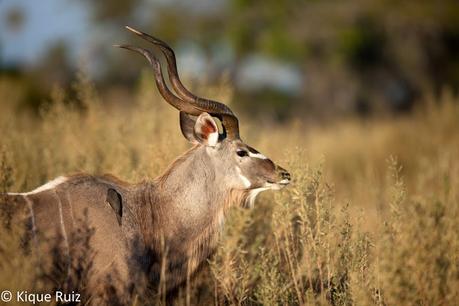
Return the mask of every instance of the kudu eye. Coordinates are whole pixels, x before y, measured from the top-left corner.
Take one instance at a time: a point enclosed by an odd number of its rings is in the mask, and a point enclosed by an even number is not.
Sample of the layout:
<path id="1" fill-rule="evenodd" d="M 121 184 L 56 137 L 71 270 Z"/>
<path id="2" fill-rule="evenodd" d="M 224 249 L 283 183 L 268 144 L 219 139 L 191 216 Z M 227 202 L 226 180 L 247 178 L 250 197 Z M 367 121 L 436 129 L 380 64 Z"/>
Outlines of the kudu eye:
<path id="1" fill-rule="evenodd" d="M 244 150 L 237 150 L 237 152 L 236 152 L 239 157 L 244 157 L 248 156 L 248 152 Z"/>

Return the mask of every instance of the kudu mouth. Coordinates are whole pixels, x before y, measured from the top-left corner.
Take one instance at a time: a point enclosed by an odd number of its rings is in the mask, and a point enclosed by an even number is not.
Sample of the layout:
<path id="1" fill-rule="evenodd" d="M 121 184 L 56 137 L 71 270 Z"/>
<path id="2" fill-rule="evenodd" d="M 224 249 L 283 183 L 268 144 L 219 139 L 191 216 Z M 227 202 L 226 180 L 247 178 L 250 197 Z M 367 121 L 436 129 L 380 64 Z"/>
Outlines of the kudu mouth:
<path id="1" fill-rule="evenodd" d="M 278 166 L 277 166 L 276 170 L 277 176 L 278 177 L 277 181 L 269 181 L 268 179 L 268 184 L 271 184 L 273 187 L 273 189 L 281 189 L 285 187 L 290 184 L 291 180 L 291 176 L 289 172 L 283 168 Z"/>

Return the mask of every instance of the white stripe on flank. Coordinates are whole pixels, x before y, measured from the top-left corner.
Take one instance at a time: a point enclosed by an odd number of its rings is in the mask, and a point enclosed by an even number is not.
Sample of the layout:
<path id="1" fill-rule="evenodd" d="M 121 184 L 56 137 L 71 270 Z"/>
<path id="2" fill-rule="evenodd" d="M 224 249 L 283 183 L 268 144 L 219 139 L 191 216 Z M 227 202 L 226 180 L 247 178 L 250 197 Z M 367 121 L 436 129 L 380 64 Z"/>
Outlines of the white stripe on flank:
<path id="1" fill-rule="evenodd" d="M 69 254 L 69 245 L 66 231 L 63 219 L 63 216 L 62 203 L 59 196 L 55 191 L 54 193 L 57 198 L 60 218 L 60 224 L 63 237 L 65 241 L 66 249 L 67 247 L 67 251 Z"/>
<path id="2" fill-rule="evenodd" d="M 25 196 L 34 194 L 42 192 L 48 190 L 52 189 L 63 183 L 67 181 L 68 178 L 64 176 L 60 176 L 53 180 L 29 192 L 21 193 L 8 193 L 8 195 L 21 195 Z"/>
<path id="3" fill-rule="evenodd" d="M 67 260 L 68 262 L 66 280 L 70 275 L 71 264 L 70 251 L 69 244 L 67 235 L 64 222 L 63 219 L 63 214 L 62 203 L 58 194 L 54 189 L 54 194 L 57 198 L 60 218 L 60 224 L 63 238 L 64 238 L 65 245 L 67 253 Z"/>
<path id="4" fill-rule="evenodd" d="M 248 153 L 250 157 L 252 157 L 262 159 L 267 159 L 267 157 L 260 153 L 253 153 L 249 151 L 249 153 Z"/>

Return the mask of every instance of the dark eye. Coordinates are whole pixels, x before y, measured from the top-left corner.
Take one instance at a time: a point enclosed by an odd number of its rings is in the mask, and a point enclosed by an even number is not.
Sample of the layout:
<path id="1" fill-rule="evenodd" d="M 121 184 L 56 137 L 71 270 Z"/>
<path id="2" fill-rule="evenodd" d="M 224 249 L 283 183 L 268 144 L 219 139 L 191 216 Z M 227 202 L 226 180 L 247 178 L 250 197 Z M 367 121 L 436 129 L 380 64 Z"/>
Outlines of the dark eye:
<path id="1" fill-rule="evenodd" d="M 237 155 L 240 157 L 244 157 L 248 156 L 248 152 L 244 150 L 237 150 Z"/>

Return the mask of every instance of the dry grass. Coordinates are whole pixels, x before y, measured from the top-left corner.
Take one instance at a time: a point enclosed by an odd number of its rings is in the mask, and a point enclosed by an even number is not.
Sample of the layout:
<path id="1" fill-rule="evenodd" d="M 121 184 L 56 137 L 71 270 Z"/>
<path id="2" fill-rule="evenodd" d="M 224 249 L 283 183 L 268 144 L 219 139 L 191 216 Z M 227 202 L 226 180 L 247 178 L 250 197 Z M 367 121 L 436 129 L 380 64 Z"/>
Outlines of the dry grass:
<path id="1" fill-rule="evenodd" d="M 439 102 L 428 98 L 425 107 L 406 117 L 365 122 L 354 119 L 340 121 L 325 127 L 306 125 L 297 119 L 282 126 L 272 127 L 249 121 L 247 115 L 242 117 L 242 133 L 246 141 L 291 171 L 294 178 L 292 186 L 279 193 L 266 193 L 259 198 L 253 210 L 235 209 L 228 220 L 220 248 L 210 264 L 179 297 L 177 304 L 218 304 L 387 305 L 454 305 L 459 299 L 459 136 L 459 102 L 445 92 Z M 122 106 L 102 103 L 90 83 L 82 76 L 78 85 L 79 101 L 68 101 L 64 93 L 56 89 L 53 93 L 53 102 L 36 118 L 27 113 L 15 113 L 15 101 L 19 99 L 20 88 L 14 89 L 7 80 L 0 80 L 0 100 L 3 104 L 0 116 L 0 144 L 5 153 L 1 170 L 2 188 L 11 191 L 29 190 L 60 174 L 82 171 L 99 174 L 108 172 L 132 181 L 157 175 L 188 146 L 178 130 L 178 114 L 156 96 L 149 73 L 142 77 L 133 103 Z M 34 268 L 29 254 L 16 255 L 21 246 L 2 229 L 0 244 L 0 288 L 40 288 L 29 275 Z M 226 101 L 231 99 L 231 91 L 224 86 L 206 94 Z"/>

